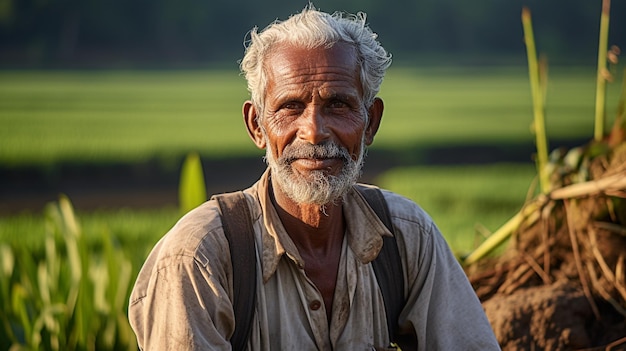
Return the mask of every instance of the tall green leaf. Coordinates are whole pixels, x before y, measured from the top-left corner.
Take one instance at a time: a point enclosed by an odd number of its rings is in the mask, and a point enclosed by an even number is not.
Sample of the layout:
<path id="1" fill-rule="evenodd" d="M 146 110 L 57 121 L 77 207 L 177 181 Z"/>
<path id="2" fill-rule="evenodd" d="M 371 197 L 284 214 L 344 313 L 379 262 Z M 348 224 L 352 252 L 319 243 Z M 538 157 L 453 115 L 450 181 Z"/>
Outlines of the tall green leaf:
<path id="1" fill-rule="evenodd" d="M 537 58 L 530 10 L 525 6 L 522 11 L 522 21 L 524 32 L 524 40 L 526 45 L 532 97 L 534 118 L 533 123 L 533 130 L 536 138 L 537 158 L 536 163 L 542 192 L 546 194 L 549 190 L 549 175 L 546 169 L 548 162 L 548 152 L 546 131 L 545 124 L 545 109 L 544 105 L 545 95 L 544 97 L 545 89 L 541 87 L 541 73 Z M 545 85 L 546 79 L 542 79 Z"/>
<path id="2" fill-rule="evenodd" d="M 197 153 L 191 153 L 186 158 L 182 167 L 180 179 L 179 192 L 179 204 L 181 213 L 185 213 L 203 203 L 207 197 L 203 171 L 200 158 Z"/>
<path id="3" fill-rule="evenodd" d="M 600 33 L 598 51 L 598 58 L 596 98 L 594 130 L 594 141 L 601 141 L 604 136 L 605 121 L 606 117 L 605 107 L 606 101 L 606 85 L 609 73 L 607 69 L 607 54 L 609 25 L 610 9 L 610 0 L 602 0 L 602 9 L 600 23 Z"/>

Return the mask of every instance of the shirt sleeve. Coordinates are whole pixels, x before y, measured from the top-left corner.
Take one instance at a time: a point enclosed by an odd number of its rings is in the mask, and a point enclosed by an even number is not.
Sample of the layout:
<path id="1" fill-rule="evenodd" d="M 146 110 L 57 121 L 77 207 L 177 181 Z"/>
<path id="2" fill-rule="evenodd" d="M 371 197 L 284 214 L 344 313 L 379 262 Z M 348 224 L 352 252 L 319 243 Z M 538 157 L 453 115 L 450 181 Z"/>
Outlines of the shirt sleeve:
<path id="1" fill-rule="evenodd" d="M 183 226 L 181 230 L 173 229 L 153 250 L 138 277 L 131 295 L 129 310 L 129 318 L 141 349 L 150 351 L 169 350 L 232 350 L 229 340 L 234 330 L 234 314 L 229 293 L 232 289 L 230 266 L 227 262 L 230 258 L 227 247 L 224 255 L 223 246 L 228 244 L 222 236 L 210 234 L 202 235 L 198 233 L 207 231 Z M 221 255 L 214 254 L 221 251 Z"/>

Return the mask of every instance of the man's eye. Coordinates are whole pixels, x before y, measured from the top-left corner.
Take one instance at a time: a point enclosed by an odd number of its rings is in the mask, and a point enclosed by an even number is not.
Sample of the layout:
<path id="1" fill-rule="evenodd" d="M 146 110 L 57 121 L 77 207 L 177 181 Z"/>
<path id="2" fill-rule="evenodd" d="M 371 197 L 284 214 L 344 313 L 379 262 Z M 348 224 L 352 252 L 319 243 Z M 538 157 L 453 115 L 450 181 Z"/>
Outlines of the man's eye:
<path id="1" fill-rule="evenodd" d="M 347 105 L 345 102 L 338 100 L 331 102 L 329 105 L 330 108 L 343 108 L 348 107 L 348 103 Z"/>
<path id="2" fill-rule="evenodd" d="M 281 109 L 291 110 L 295 110 L 300 108 L 300 104 L 299 104 L 296 102 L 290 102 L 283 104 L 281 107 Z"/>

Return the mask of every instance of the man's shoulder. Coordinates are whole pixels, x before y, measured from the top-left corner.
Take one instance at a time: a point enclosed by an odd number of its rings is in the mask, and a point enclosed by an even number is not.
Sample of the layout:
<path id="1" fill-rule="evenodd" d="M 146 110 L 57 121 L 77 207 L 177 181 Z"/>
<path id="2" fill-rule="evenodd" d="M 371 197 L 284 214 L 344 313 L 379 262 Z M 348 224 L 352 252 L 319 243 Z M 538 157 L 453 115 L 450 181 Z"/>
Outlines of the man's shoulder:
<path id="1" fill-rule="evenodd" d="M 421 206 L 411 199 L 403 195 L 381 188 L 377 188 L 381 191 L 386 202 L 392 219 L 397 220 L 404 220 L 422 223 L 425 225 L 429 225 L 432 221 L 431 217 L 428 214 Z"/>
<path id="2" fill-rule="evenodd" d="M 224 240 L 221 220 L 218 206 L 216 200 L 209 200 L 182 216 L 177 222 L 163 237 L 158 245 L 159 257 L 162 259 L 176 257 L 180 258 L 187 257 L 197 258 L 199 254 L 202 256 L 207 255 L 203 252 L 208 247 L 218 247 L 222 245 Z"/>
<path id="3" fill-rule="evenodd" d="M 162 237 L 149 254 L 137 278 L 131 297 L 131 310 L 137 309 L 137 304 L 151 294 L 151 286 L 158 277 L 167 277 L 163 279 L 185 279 L 179 272 L 193 272 L 197 267 L 206 266 L 209 262 L 208 258 L 213 256 L 219 258 L 210 260 L 214 263 L 225 261 L 220 256 L 224 250 L 222 246 L 224 240 L 220 239 L 221 223 L 219 219 L 219 212 L 214 201 L 208 201 L 189 212 L 179 219 L 177 223 Z"/>

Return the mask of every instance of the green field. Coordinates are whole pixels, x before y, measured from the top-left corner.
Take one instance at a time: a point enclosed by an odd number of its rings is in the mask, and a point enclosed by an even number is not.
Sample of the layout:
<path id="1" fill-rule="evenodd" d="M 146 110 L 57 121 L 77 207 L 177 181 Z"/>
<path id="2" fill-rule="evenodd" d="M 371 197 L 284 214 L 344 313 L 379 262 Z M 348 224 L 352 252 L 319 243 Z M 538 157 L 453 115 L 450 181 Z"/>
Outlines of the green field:
<path id="1" fill-rule="evenodd" d="M 252 144 L 248 143 L 240 115 L 241 103 L 246 97 L 246 88 L 242 78 L 238 77 L 237 72 L 203 72 L 0 72 L 0 117 L 3 127 L 0 131 L 0 162 L 12 165 L 52 163 L 60 161 L 77 161 L 92 162 L 113 161 L 132 162 L 155 156 L 179 155 L 190 150 L 200 150 L 205 154 L 229 155 L 249 151 Z"/>
<path id="2" fill-rule="evenodd" d="M 198 150 L 203 157 L 227 157 L 231 155 L 257 152 L 243 129 L 240 104 L 248 97 L 243 78 L 235 71 L 157 71 L 9 72 L 0 72 L 0 164 L 15 166 L 49 164 L 61 161 L 105 162 L 110 161 L 135 162 L 149 158 L 178 156 Z M 533 140 L 529 130 L 532 116 L 528 79 L 524 68 L 500 68 L 473 69 L 449 68 L 412 69 L 406 68 L 391 69 L 380 92 L 386 106 L 382 128 L 373 147 L 398 148 L 417 145 L 456 144 L 479 142 L 516 142 Z M 548 135 L 552 138 L 588 137 L 592 135 L 595 81 L 593 68 L 552 69 L 547 94 Z M 609 107 L 615 107 L 619 88 L 609 90 Z M 614 116 L 614 109 L 609 109 L 609 116 Z"/>

